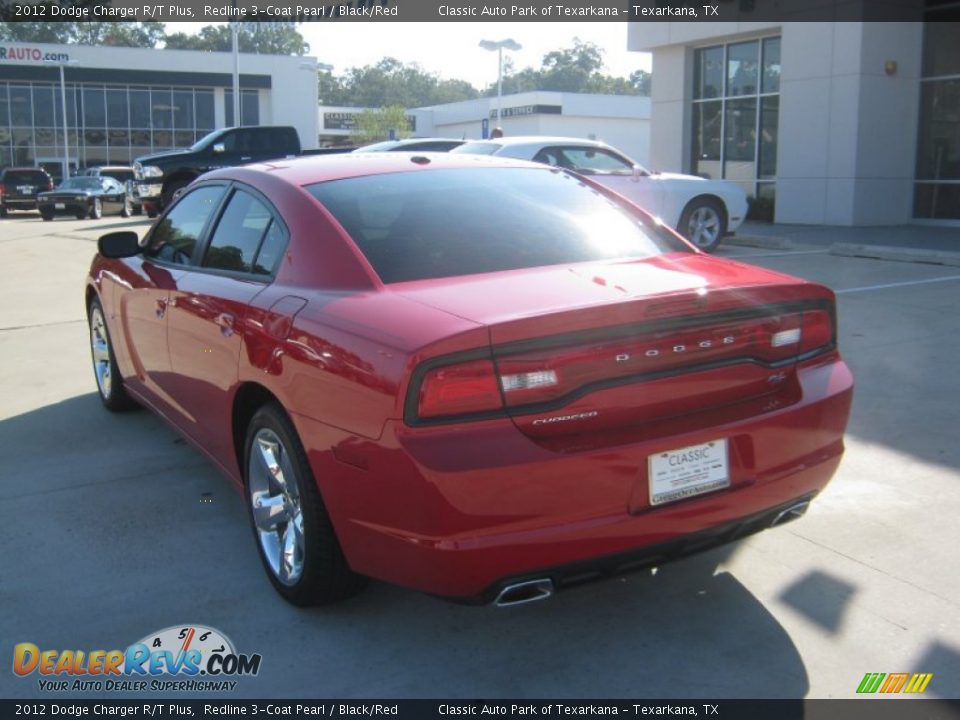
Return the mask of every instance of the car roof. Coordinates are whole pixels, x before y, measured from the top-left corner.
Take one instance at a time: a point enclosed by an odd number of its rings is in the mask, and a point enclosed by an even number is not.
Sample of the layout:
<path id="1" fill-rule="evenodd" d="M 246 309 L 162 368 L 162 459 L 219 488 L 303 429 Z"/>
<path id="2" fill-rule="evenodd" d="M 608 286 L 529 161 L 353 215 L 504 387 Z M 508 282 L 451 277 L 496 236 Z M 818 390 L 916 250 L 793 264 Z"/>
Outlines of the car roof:
<path id="1" fill-rule="evenodd" d="M 118 165 L 100 165 L 96 166 L 91 166 L 85 169 L 85 171 L 96 170 L 102 171 L 105 170 L 133 170 L 132 166 Z"/>
<path id="2" fill-rule="evenodd" d="M 429 152 L 398 153 L 397 152 L 348 153 L 283 159 L 212 171 L 204 175 L 204 179 L 242 179 L 265 173 L 291 184 L 300 186 L 334 180 L 388 173 L 423 171 L 427 170 L 478 167 L 507 167 L 546 169 L 551 169 L 539 163 L 494 156 Z"/>
<path id="3" fill-rule="evenodd" d="M 607 144 L 600 141 L 582 138 L 558 136 L 503 136 L 505 137 L 483 140 L 468 140 L 467 143 L 489 143 L 503 146 L 537 144 L 546 145 L 569 144 L 574 144 L 598 147 L 609 147 Z"/>
<path id="4" fill-rule="evenodd" d="M 10 167 L 4 168 L 3 172 L 13 171 L 20 172 L 33 171 L 46 173 L 46 170 L 44 168 L 36 166 L 25 166 L 23 167 Z"/>

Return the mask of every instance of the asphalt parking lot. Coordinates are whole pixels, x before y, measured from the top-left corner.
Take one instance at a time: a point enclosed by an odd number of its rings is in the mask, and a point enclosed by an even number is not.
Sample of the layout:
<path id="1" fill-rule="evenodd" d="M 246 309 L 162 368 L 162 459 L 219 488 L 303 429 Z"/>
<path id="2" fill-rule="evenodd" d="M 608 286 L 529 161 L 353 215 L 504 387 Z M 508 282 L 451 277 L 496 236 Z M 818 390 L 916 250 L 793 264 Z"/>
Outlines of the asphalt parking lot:
<path id="1" fill-rule="evenodd" d="M 376 582 L 355 600 L 330 608 L 298 610 L 276 595 L 261 570 L 241 499 L 205 460 L 148 411 L 111 416 L 100 407 L 91 373 L 82 283 L 99 234 L 113 228 L 145 228 L 147 220 L 41 221 L 37 215 L 15 214 L 0 223 L 0 474 L 0 698 L 43 697 L 35 676 L 19 679 L 9 670 L 14 644 L 29 641 L 44 649 L 120 649 L 163 627 L 196 622 L 223 630 L 242 652 L 263 654 L 260 676 L 241 681 L 232 697 L 667 698 L 784 697 L 851 698 L 866 672 L 933 672 L 926 695 L 960 698 L 960 582 L 955 551 L 960 541 L 960 460 L 957 404 L 960 399 L 960 268 L 835 256 L 826 247 L 797 243 L 788 251 L 726 246 L 721 254 L 824 282 L 838 292 L 841 348 L 858 382 L 845 459 L 835 479 L 802 520 L 724 548 L 659 569 L 559 594 L 547 602 L 505 610 L 464 607 Z"/>

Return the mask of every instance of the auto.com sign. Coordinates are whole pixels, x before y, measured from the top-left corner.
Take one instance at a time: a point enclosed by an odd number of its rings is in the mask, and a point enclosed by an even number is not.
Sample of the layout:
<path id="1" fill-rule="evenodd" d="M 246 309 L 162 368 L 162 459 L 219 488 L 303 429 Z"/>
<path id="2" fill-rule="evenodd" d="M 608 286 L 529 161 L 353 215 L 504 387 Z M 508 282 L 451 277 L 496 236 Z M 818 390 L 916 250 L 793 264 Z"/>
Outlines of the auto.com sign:
<path id="1" fill-rule="evenodd" d="M 12 61 L 27 62 L 66 62 L 70 60 L 69 54 L 61 52 L 48 52 L 34 46 L 6 46 L 0 45 L 0 62 L 8 62 Z"/>

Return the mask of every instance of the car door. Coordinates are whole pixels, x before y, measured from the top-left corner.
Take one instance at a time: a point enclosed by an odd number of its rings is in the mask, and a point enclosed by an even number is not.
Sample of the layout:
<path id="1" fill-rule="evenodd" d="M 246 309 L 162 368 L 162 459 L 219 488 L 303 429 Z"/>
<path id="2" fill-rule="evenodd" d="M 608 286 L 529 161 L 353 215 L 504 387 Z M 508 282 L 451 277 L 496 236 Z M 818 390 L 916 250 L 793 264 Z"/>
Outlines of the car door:
<path id="1" fill-rule="evenodd" d="M 663 212 L 663 199 L 659 186 L 645 169 L 635 173 L 633 163 L 626 157 L 608 148 L 585 145 L 568 144 L 543 148 L 535 157 L 536 161 L 566 168 L 587 176 L 593 180 L 619 193 L 655 216 Z"/>
<path id="2" fill-rule="evenodd" d="M 226 190 L 225 185 L 204 187 L 186 196 L 158 221 L 144 239 L 144 253 L 124 263 L 123 276 L 116 279 L 115 306 L 123 331 L 124 341 L 118 354 L 125 381 L 137 392 L 154 402 L 159 410 L 173 420 L 183 413 L 179 403 L 171 391 L 171 367 L 168 347 L 167 326 L 170 297 L 191 261 L 199 240 Z"/>
<path id="3" fill-rule="evenodd" d="M 240 354 L 243 350 L 244 330 L 249 304 L 271 281 L 280 245 L 285 245 L 286 230 L 276 213 L 265 198 L 246 186 L 234 185 L 198 254 L 198 261 L 180 277 L 171 295 L 168 331 L 168 341 L 176 394 L 184 411 L 185 430 L 221 462 L 228 463 L 232 457 L 231 421 L 233 392 L 238 382 Z"/>
<path id="4" fill-rule="evenodd" d="M 99 177 L 102 189 L 101 201 L 104 214 L 110 214 L 119 213 L 123 207 L 125 195 L 125 190 L 121 184 L 113 178 L 105 177 Z"/>

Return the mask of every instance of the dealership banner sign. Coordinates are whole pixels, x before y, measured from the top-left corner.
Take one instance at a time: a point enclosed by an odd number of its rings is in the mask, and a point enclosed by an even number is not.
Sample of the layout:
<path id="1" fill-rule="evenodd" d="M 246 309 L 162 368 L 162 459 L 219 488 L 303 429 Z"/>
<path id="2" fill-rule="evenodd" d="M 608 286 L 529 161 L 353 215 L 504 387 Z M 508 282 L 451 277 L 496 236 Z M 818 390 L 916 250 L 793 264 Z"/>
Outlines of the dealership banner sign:
<path id="1" fill-rule="evenodd" d="M 136 701 L 94 700 L 0 701 L 0 717 L 90 718 L 107 717 L 170 719 L 195 718 L 201 719 L 255 717 L 295 719 L 340 718 L 387 718 L 391 720 L 455 720 L 465 718 L 513 720 L 535 718 L 574 718 L 597 717 L 648 718 L 686 716 L 727 720 L 902 720 L 955 720 L 960 709 L 960 700 L 915 701 L 839 700 L 729 700 L 706 701 L 598 700 L 561 700 L 557 699 L 466 701 L 456 700 L 381 700 L 297 699 L 249 700 L 144 698 Z"/>
<path id="2" fill-rule="evenodd" d="M 542 21 L 726 22 L 787 21 L 922 21 L 923 4 L 914 0 L 821 0 L 815 3 L 804 0 L 525 0 L 518 2 L 486 2 L 471 0 L 185 0 L 153 4 L 139 0 L 95 0 L 81 4 L 68 0 L 4 0 L 0 9 L 0 19 L 8 21 L 128 21 L 197 22 L 220 21 L 250 22 L 377 21 Z"/>

